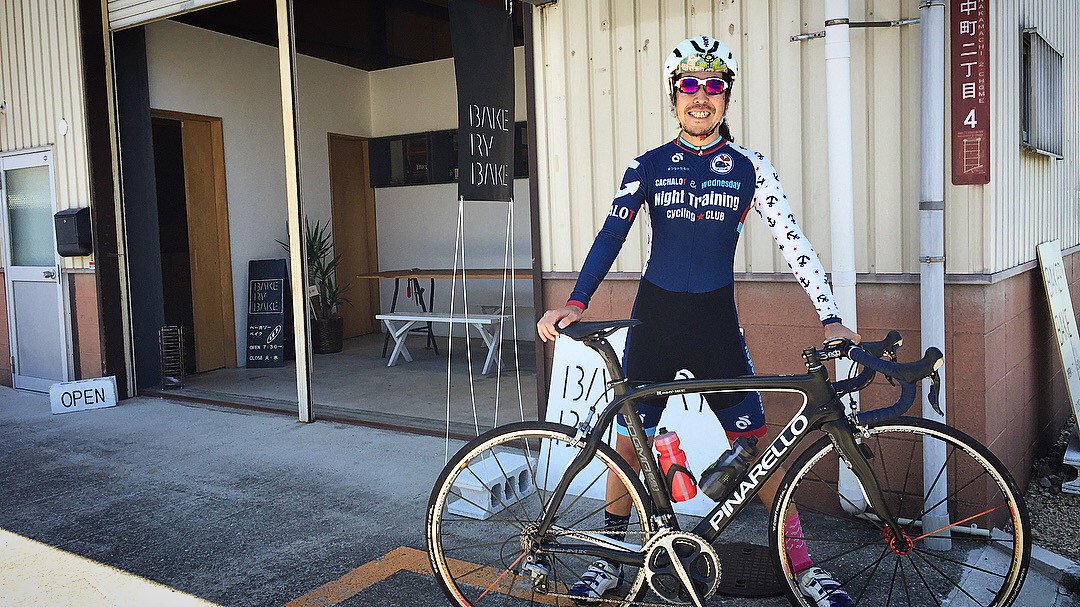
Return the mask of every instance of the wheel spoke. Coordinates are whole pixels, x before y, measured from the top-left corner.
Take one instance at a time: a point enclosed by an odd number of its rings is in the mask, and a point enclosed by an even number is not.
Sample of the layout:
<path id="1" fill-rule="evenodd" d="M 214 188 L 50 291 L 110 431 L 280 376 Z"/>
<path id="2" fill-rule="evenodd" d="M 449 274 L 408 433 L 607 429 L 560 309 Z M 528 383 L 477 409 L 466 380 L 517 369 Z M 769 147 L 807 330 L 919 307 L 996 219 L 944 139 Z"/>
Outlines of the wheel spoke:
<path id="1" fill-rule="evenodd" d="M 856 601 L 856 605 L 860 603 L 876 574 L 877 568 L 884 559 L 889 550 L 888 547 L 884 547 L 878 559 L 874 564 L 874 568 L 860 592 Z"/>
<path id="2" fill-rule="evenodd" d="M 921 580 L 928 595 L 930 595 L 934 600 L 938 607 L 942 607 L 942 604 L 932 590 L 930 584 L 926 580 L 921 570 L 913 559 L 909 559 L 909 563 Z"/>
<path id="3" fill-rule="evenodd" d="M 890 607 L 891 603 L 892 595 L 896 580 L 899 568 L 900 558 L 895 559 L 894 568 L 891 578 L 887 598 L 886 607 Z"/>
<path id="4" fill-rule="evenodd" d="M 971 599 L 974 602 L 981 607 L 988 607 L 981 603 L 955 580 L 932 563 L 920 552 L 914 553 L 917 555 L 939 575 L 951 583 L 952 583 L 954 587 L 958 589 Z"/>
<path id="5" fill-rule="evenodd" d="M 917 541 L 930 536 L 933 536 L 943 531 L 977 518 L 991 513 L 1005 506 L 1002 504 L 995 507 L 950 524 L 940 528 L 932 532 L 926 533 L 915 538 L 911 541 Z"/>
<path id="6" fill-rule="evenodd" d="M 986 574 L 1005 579 L 1007 575 L 996 572 L 959 560 L 946 557 L 932 550 L 915 549 L 915 552 L 919 554 L 925 559 L 926 556 L 932 556 L 938 559 L 963 567 L 981 572 Z"/>
<path id="7" fill-rule="evenodd" d="M 908 579 L 906 571 L 904 568 L 902 559 L 897 559 L 901 576 L 901 581 L 907 605 L 911 606 L 915 604 L 912 601 L 908 585 Z"/>

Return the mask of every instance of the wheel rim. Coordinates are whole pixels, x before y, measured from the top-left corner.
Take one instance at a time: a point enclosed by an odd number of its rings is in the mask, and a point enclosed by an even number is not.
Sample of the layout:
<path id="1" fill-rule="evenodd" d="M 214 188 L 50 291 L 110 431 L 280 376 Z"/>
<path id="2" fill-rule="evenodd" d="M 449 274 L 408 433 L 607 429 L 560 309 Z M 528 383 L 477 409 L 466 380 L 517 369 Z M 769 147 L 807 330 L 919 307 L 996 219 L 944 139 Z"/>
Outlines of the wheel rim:
<path id="1" fill-rule="evenodd" d="M 790 504 L 798 508 L 803 532 L 800 538 L 786 536 L 783 525 L 777 525 L 774 546 L 782 546 L 785 539 L 803 540 L 815 564 L 827 570 L 857 605 L 934 605 L 998 607 L 1010 604 L 1021 587 L 1030 552 L 1026 512 L 1011 480 L 990 453 L 964 443 L 963 435 L 938 424 L 921 421 L 872 427 L 871 436 L 863 441 L 873 455 L 869 462 L 892 511 L 900 514 L 902 533 L 898 536 L 870 511 L 858 513 L 861 494 L 844 496 L 837 488 L 838 453 L 830 442 L 819 443 L 821 450 L 800 459 L 782 493 L 780 512 L 787 512 Z M 925 448 L 945 453 L 945 464 L 924 477 L 922 457 Z M 808 604 L 798 586 L 785 551 L 778 551 L 791 595 Z M 928 489 L 932 498 L 924 503 L 923 492 Z"/>
<path id="2" fill-rule="evenodd" d="M 592 558 L 542 549 L 553 544 L 604 541 L 603 512 L 608 503 L 603 499 L 607 470 L 614 470 L 621 484 L 623 499 L 631 502 L 631 518 L 628 530 L 620 539 L 638 547 L 644 542 L 648 516 L 641 498 L 627 474 L 604 450 L 598 451 L 589 467 L 578 476 L 556 513 L 555 532 L 538 538 L 535 525 L 575 450 L 568 447 L 573 437 L 559 430 L 532 428 L 499 433 L 466 449 L 451 461 L 432 497 L 428 528 L 429 551 L 438 580 L 450 598 L 459 605 L 572 605 L 566 592 L 591 563 Z M 638 568 L 626 566 L 622 586 L 607 596 L 622 598 L 637 596 L 645 578 Z M 489 500 L 482 500 L 485 486 Z"/>

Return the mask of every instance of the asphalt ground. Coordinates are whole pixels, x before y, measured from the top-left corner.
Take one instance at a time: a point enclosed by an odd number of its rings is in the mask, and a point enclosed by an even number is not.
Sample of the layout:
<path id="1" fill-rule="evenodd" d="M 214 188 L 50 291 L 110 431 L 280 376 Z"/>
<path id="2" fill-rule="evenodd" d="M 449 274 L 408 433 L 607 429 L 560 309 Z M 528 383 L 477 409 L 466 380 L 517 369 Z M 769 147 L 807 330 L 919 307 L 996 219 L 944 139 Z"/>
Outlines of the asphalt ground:
<path id="1" fill-rule="evenodd" d="M 113 408 L 51 416 L 47 397 L 0 388 L 0 605 L 201 605 L 258 606 L 371 605 L 402 606 L 446 604 L 428 570 L 423 531 L 426 501 L 448 448 L 445 439 L 329 422 L 302 424 L 290 416 L 140 397 Z M 1076 607 L 1080 602 L 1053 579 L 1033 570 L 1018 606 Z M 772 607 L 787 604 L 779 599 L 749 601 L 725 600 L 722 604 Z M 746 530 L 736 535 L 753 532 L 753 513 Z"/>

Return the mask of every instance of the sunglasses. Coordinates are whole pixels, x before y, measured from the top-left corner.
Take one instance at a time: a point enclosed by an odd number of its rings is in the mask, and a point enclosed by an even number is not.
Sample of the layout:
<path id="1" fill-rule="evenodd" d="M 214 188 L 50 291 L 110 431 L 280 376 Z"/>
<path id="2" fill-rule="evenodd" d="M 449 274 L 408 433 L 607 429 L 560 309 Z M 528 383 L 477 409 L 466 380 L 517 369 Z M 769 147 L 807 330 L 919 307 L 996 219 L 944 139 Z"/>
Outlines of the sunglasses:
<path id="1" fill-rule="evenodd" d="M 704 87 L 706 94 L 711 96 L 725 93 L 729 87 L 728 83 L 724 79 L 716 77 L 703 79 L 690 76 L 680 77 L 676 84 L 678 90 L 683 93 L 688 95 L 692 95 L 696 93 L 700 87 Z"/>

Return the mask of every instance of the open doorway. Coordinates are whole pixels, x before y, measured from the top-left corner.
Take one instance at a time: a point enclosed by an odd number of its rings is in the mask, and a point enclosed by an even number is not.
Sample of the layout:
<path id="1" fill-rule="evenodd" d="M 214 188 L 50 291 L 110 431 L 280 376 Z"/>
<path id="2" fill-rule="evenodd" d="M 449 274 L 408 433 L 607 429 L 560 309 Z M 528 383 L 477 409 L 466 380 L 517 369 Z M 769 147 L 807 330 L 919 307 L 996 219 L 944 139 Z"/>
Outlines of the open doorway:
<path id="1" fill-rule="evenodd" d="M 183 327 L 185 338 L 185 372 L 192 373 L 236 366 L 236 355 L 233 307 L 231 258 L 229 237 L 222 128 L 220 118 L 161 111 L 152 111 L 152 128 L 158 211 L 158 225 L 162 276 L 169 278 L 162 283 L 164 324 Z"/>

